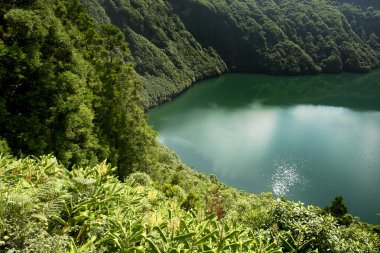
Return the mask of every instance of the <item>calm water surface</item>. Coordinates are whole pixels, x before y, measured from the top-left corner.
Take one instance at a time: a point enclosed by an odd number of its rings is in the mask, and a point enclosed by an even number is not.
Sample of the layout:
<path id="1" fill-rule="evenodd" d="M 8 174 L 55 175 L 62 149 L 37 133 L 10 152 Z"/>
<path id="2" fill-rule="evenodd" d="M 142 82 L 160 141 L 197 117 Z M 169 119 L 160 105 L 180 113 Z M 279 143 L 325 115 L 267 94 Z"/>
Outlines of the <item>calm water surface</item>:
<path id="1" fill-rule="evenodd" d="M 216 174 L 219 179 L 228 184 L 249 192 L 257 193 L 271 190 L 275 195 L 324 207 L 329 204 L 336 195 L 343 195 L 350 212 L 369 222 L 376 223 L 380 221 L 375 214 L 380 212 L 380 70 L 366 75 L 352 74 L 286 77 L 259 75 L 230 74 L 214 79 L 203 81 L 172 101 L 149 111 L 149 121 L 159 133 L 159 140 L 177 152 L 185 163 L 193 166 L 199 171 Z"/>

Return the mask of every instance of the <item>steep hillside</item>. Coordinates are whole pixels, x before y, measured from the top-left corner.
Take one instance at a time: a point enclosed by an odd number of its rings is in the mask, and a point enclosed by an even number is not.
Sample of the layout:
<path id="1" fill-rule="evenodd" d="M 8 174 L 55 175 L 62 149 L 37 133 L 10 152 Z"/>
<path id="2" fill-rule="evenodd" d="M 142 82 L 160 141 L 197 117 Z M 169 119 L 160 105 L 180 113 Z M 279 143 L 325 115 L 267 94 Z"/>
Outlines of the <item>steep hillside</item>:
<path id="1" fill-rule="evenodd" d="M 121 176 L 128 171 L 148 169 L 148 165 L 154 163 L 154 152 L 155 134 L 147 125 L 142 107 L 141 86 L 130 62 L 125 61 L 130 55 L 122 32 L 110 23 L 97 27 L 78 0 L 36 0 L 34 1 L 8 1 L 0 6 L 0 136 L 7 140 L 14 153 L 20 155 L 27 154 L 40 155 L 53 152 L 59 160 L 67 166 L 94 164 L 105 159 L 119 168 Z"/>
<path id="2" fill-rule="evenodd" d="M 215 176 L 200 174 L 184 165 L 175 154 L 156 142 L 154 132 L 147 125 L 142 107 L 141 86 L 130 60 L 137 59 L 136 55 L 131 56 L 122 31 L 110 24 L 102 5 L 87 5 L 87 9 L 100 21 L 97 25 L 78 0 L 15 0 L 2 2 L 0 9 L 0 252 L 236 252 L 257 252 L 270 253 L 293 252 L 359 252 L 378 253 L 380 248 L 379 227 L 362 222 L 347 213 L 341 198 L 337 198 L 330 207 L 326 209 L 274 198 L 270 194 L 252 195 L 238 191 L 219 182 Z M 209 74 L 222 71 L 225 66 L 213 50 L 204 50 L 185 30 L 180 30 L 195 49 L 188 54 L 178 45 L 172 47 L 190 58 L 182 64 L 194 62 L 193 53 L 205 58 L 205 65 L 196 65 L 198 73 Z M 140 62 L 154 69 L 159 59 L 154 54 L 156 44 L 148 53 L 155 62 Z M 171 72 L 151 78 L 167 80 Z M 194 71 L 189 64 L 182 71 Z M 153 29 L 150 22 L 144 29 Z M 136 33 L 128 28 L 124 32 Z M 141 38 L 142 42 L 148 43 L 146 38 Z M 189 83 L 194 80 L 188 74 Z"/>
<path id="3" fill-rule="evenodd" d="M 92 14 L 100 24 L 109 18 L 111 22 L 121 28 L 124 32 L 127 41 L 132 52 L 133 59 L 136 64 L 136 71 L 139 73 L 145 88 L 145 93 L 144 95 L 147 107 L 154 106 L 161 102 L 169 99 L 191 85 L 195 81 L 216 75 L 226 71 L 227 67 L 213 49 L 208 47 L 202 47 L 192 35 L 188 31 L 180 19 L 165 1 L 145 0 L 124 0 L 120 1 L 106 0 L 93 0 L 91 1 L 83 0 L 90 14 Z M 105 12 L 108 16 L 103 16 Z"/>
<path id="4" fill-rule="evenodd" d="M 228 66 L 238 71 L 261 72 L 267 72 L 277 74 L 291 74 L 346 71 L 361 72 L 369 71 L 378 65 L 379 61 L 374 50 L 354 32 L 347 19 L 338 9 L 326 1 L 303 1 L 293 0 L 281 1 L 266 0 L 210 1 L 190 0 L 169 0 L 174 8 L 179 14 L 188 28 L 202 44 L 213 46 L 226 62 Z"/>
<path id="5" fill-rule="evenodd" d="M 2 154 L 0 149 L 0 252 L 13 252 L 145 252 L 224 252 L 228 253 L 247 252 L 274 253 L 299 252 L 303 253 L 330 252 L 334 253 L 349 252 L 379 253 L 380 241 L 379 235 L 374 232 L 375 227 L 361 222 L 355 217 L 348 226 L 340 224 L 340 220 L 316 207 L 284 200 L 277 200 L 268 195 L 249 195 L 224 186 L 211 177 L 183 170 L 176 173 L 176 178 L 172 178 L 172 185 L 166 184 L 164 189 L 160 183 L 152 181 L 148 175 L 141 173 L 133 173 L 122 183 L 113 176 L 114 169 L 104 163 L 85 168 L 74 168 L 71 172 L 59 164 L 53 156 L 18 159 Z M 203 192 L 206 201 L 196 207 L 188 205 L 189 195 L 180 187 L 184 184 L 197 185 L 198 192 Z M 340 208 L 339 202 L 334 208 Z M 186 180 L 179 179 L 186 176 Z"/>
<path id="6" fill-rule="evenodd" d="M 149 107 L 167 99 L 185 89 L 193 81 L 227 71 L 224 61 L 230 71 L 243 72 L 259 72 L 275 74 L 308 74 L 324 72 L 335 73 L 343 71 L 356 72 L 367 72 L 379 65 L 379 44 L 380 10 L 367 10 L 347 4 L 337 4 L 324 0 L 309 1 L 289 0 L 284 1 L 276 0 L 220 0 L 203 1 L 199 0 L 165 0 L 161 1 L 141 0 L 82 0 L 89 11 L 100 23 L 109 20 L 123 30 L 130 45 L 133 57 L 136 63 L 136 69 L 143 81 L 145 89 L 145 105 Z"/>
<path id="7" fill-rule="evenodd" d="M 343 3 L 347 3 L 362 6 L 367 8 L 368 7 L 380 8 L 380 2 L 377 0 L 332 0 L 335 1 Z"/>
<path id="8" fill-rule="evenodd" d="M 347 4 L 338 4 L 337 7 L 346 17 L 352 28 L 355 33 L 359 36 L 362 41 L 366 41 L 376 52 L 378 57 L 380 57 L 380 45 L 379 41 L 380 35 L 380 10 L 376 10 L 372 8 L 361 8 L 363 7 Z"/>

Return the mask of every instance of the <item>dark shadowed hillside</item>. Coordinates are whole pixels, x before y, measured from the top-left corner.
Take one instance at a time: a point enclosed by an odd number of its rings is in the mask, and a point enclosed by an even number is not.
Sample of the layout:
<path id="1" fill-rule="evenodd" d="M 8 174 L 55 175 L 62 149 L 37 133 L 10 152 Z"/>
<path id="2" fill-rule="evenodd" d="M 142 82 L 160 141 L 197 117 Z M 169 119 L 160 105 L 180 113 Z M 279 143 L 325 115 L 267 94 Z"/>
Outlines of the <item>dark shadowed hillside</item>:
<path id="1" fill-rule="evenodd" d="M 169 5 L 164 1 L 146 0 L 142 1 L 138 0 L 116 1 L 109 0 L 103 1 L 98 1 L 94 0 L 90 1 L 84 0 L 85 5 L 99 23 L 109 20 L 123 30 L 132 52 L 133 59 L 136 63 L 136 70 L 139 74 L 144 84 L 146 106 L 152 106 L 166 100 L 190 86 L 193 82 L 212 76 L 217 75 L 227 70 L 226 66 L 217 53 L 210 47 L 202 47 L 193 36 L 185 27 L 183 23 Z"/>
<path id="2" fill-rule="evenodd" d="M 361 6 L 365 7 L 369 7 L 380 8 L 380 1 L 376 0 L 333 0 L 335 1 L 343 3 L 347 3 Z"/>
<path id="3" fill-rule="evenodd" d="M 268 0 L 212 0 L 208 1 L 194 0 L 167 0 L 163 1 L 139 0 L 82 0 L 89 11 L 100 23 L 110 21 L 123 30 L 129 43 L 136 64 L 136 69 L 143 81 L 145 89 L 145 105 L 149 107 L 169 98 L 185 89 L 194 81 L 227 71 L 226 64 L 229 71 L 242 72 L 256 72 L 276 74 L 310 74 L 323 72 L 334 73 L 343 71 L 356 72 L 367 72 L 379 65 L 379 43 L 380 11 L 372 9 L 368 10 L 348 4 L 334 4 L 330 1 Z"/>

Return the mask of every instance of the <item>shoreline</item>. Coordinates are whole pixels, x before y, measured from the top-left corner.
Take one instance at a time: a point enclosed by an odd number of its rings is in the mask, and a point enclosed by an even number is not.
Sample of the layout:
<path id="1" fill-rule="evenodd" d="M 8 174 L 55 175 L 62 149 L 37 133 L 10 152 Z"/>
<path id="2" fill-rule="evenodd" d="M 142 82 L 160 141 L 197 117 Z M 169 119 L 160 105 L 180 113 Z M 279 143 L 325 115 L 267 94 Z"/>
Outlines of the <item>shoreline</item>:
<path id="1" fill-rule="evenodd" d="M 357 72 L 343 71 L 336 73 L 331 73 L 325 72 L 315 73 L 293 74 L 276 74 L 265 72 L 247 72 L 231 71 L 228 67 L 227 71 L 219 73 L 220 74 L 209 75 L 205 77 L 201 77 L 199 78 L 187 85 L 185 85 L 185 88 L 179 92 L 171 95 L 169 95 L 163 99 L 152 105 L 147 107 L 145 106 L 145 102 L 144 100 L 143 109 L 145 114 L 148 114 L 150 110 L 151 110 L 155 108 L 181 96 L 191 88 L 195 86 L 198 83 L 207 80 L 214 79 L 226 74 L 258 74 L 270 76 L 279 76 L 277 77 L 286 76 L 307 76 L 330 75 L 335 75 L 344 73 L 355 74 L 369 74 L 375 71 L 380 69 L 380 65 L 368 72 Z"/>

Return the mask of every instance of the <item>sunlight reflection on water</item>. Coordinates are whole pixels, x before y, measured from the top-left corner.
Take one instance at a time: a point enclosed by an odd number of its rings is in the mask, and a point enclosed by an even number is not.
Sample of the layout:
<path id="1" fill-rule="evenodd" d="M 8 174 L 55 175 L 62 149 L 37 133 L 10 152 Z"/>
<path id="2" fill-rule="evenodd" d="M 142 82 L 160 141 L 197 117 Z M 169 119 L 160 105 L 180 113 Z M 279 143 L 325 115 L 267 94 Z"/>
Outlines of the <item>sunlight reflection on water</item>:
<path id="1" fill-rule="evenodd" d="M 378 218 L 374 214 L 379 212 L 380 206 L 379 196 L 380 192 L 380 106 L 370 92 L 369 87 L 378 87 L 380 71 L 367 75 L 323 75 L 316 77 L 277 77 L 257 75 L 234 75 L 208 80 L 187 91 L 185 95 L 150 111 L 150 122 L 159 133 L 158 140 L 177 152 L 183 161 L 200 171 L 217 175 L 220 180 L 239 189 L 254 193 L 271 190 L 276 196 L 284 196 L 290 200 L 297 200 L 310 204 L 325 206 L 337 195 L 344 195 L 347 206 L 352 214 L 360 216 L 373 223 L 378 222 Z M 353 108 L 338 106 L 348 103 L 350 97 L 342 96 L 337 87 L 343 87 L 354 94 L 362 94 L 357 98 L 353 96 Z M 329 105 L 317 102 L 325 96 Z M 305 97 L 298 97 L 299 93 L 304 93 Z M 308 98 L 316 101 L 308 104 Z M 369 100 L 363 100 L 368 95 Z"/>
<path id="2" fill-rule="evenodd" d="M 302 160 L 293 158 L 283 159 L 285 158 L 279 158 L 274 161 L 273 165 L 274 169 L 274 173 L 271 178 L 271 187 L 274 193 L 278 196 L 285 196 L 290 193 L 294 190 L 298 189 L 304 190 L 308 180 L 302 175 L 302 171 L 304 171 L 304 163 Z"/>

